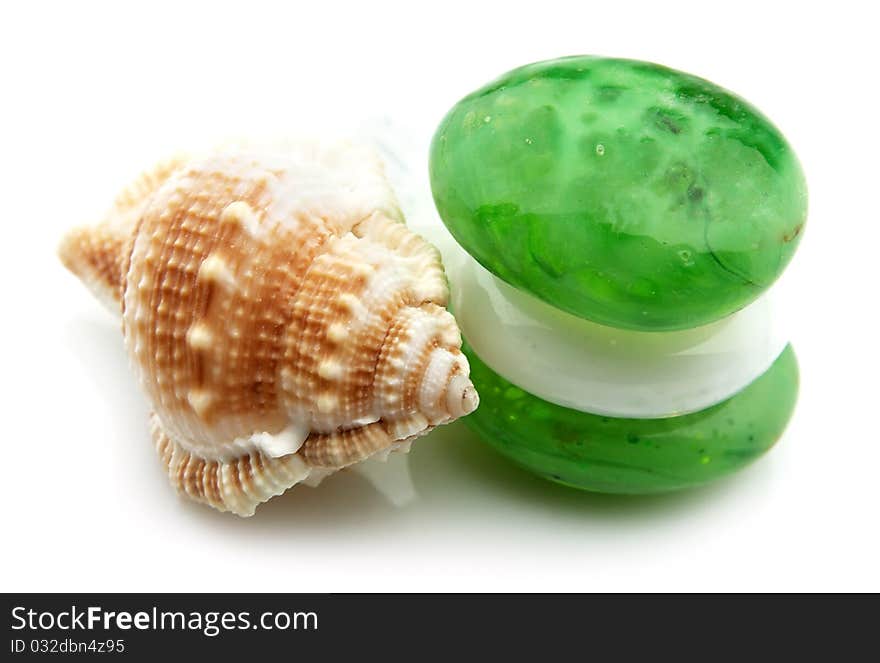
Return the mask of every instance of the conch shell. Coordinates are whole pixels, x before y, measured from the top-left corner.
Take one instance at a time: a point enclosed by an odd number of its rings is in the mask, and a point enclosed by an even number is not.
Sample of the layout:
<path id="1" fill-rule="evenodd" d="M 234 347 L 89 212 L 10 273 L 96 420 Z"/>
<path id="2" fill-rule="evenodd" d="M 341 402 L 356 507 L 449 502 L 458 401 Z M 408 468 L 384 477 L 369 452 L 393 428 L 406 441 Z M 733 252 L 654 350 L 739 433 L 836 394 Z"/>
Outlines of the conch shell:
<path id="1" fill-rule="evenodd" d="M 475 409 L 478 403 L 455 319 L 445 308 L 449 292 L 438 251 L 406 227 L 380 162 L 371 150 L 348 145 L 308 145 L 282 157 L 231 152 L 165 163 L 121 194 L 103 224 L 70 232 L 59 247 L 63 263 L 122 317 L 123 334 L 132 365 L 153 405 L 152 427 L 156 448 L 173 484 L 186 495 L 219 509 L 247 517 L 256 506 L 299 482 L 314 483 L 327 474 L 387 450 L 408 448 L 410 441 Z"/>

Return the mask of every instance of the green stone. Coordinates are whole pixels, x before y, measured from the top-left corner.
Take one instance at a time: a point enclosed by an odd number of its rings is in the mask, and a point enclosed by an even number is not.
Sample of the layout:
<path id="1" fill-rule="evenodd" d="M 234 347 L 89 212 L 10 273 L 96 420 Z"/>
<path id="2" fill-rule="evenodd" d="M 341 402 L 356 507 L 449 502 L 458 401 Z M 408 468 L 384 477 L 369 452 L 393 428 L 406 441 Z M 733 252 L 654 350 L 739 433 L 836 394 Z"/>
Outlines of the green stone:
<path id="1" fill-rule="evenodd" d="M 807 197 L 805 180 L 795 154 L 777 128 L 748 102 L 705 80 L 651 63 L 579 55 L 518 68 L 460 100 L 440 123 L 429 152 L 431 185 L 440 216 L 460 244 L 488 269 L 507 282 L 573 314 L 610 326 L 644 330 L 671 330 L 696 326 L 724 317 L 751 302 L 780 275 L 796 249 L 806 217 Z"/>
<path id="2" fill-rule="evenodd" d="M 464 349 L 471 365 L 471 378 L 480 395 L 480 406 L 464 421 L 491 446 L 517 464 L 554 482 L 590 491 L 627 494 L 644 494 L 671 491 L 705 483 L 740 469 L 768 450 L 781 435 L 794 409 L 798 387 L 798 369 L 794 353 L 789 345 L 765 373 L 742 391 L 725 401 L 696 413 L 661 419 L 627 419 L 598 416 L 552 404 L 518 388 L 490 369 L 465 345 Z"/>

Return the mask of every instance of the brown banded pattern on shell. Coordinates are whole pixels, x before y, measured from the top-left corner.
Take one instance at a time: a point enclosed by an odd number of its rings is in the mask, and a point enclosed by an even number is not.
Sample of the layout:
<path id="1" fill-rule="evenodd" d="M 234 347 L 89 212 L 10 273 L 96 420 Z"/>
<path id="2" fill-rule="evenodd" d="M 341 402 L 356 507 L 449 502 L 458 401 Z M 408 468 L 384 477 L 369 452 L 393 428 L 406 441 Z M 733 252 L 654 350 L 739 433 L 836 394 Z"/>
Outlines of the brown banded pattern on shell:
<path id="1" fill-rule="evenodd" d="M 173 483 L 190 497 L 247 516 L 256 505 L 313 474 L 339 469 L 412 439 L 477 407 L 456 322 L 446 310 L 447 286 L 437 250 L 406 228 L 378 159 L 365 149 L 315 146 L 284 159 L 228 153 L 179 164 L 145 179 L 102 227 L 70 236 L 62 245 L 62 260 L 76 273 L 111 295 L 118 293 L 126 344 L 134 367 L 153 404 L 154 439 Z"/>

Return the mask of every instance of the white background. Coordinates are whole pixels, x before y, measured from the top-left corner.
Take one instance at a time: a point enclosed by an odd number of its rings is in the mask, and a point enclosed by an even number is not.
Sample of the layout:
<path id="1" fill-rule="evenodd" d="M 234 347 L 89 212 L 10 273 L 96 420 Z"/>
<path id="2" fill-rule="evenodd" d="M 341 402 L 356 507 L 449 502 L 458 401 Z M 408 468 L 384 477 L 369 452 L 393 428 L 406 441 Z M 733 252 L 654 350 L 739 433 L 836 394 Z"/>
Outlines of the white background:
<path id="1" fill-rule="evenodd" d="M 0 139 L 2 314 L 2 529 L 0 590 L 344 591 L 385 590 L 880 590 L 880 417 L 877 308 L 880 301 L 880 165 L 877 18 L 868 15 L 872 3 L 484 2 L 460 3 L 157 3 L 5 3 L 0 11 Z M 444 112 L 464 94 L 506 70 L 530 61 L 584 52 L 653 60 L 709 78 L 754 102 L 782 128 L 804 163 L 811 194 L 808 229 L 787 277 L 792 284 L 791 334 L 802 368 L 802 396 L 786 436 L 769 455 L 730 480 L 688 493 L 645 499 L 590 495 L 557 487 L 512 468 L 456 424 L 421 440 L 380 491 L 362 474 L 342 473 L 315 489 L 295 488 L 244 520 L 187 502 L 173 494 L 155 456 L 147 427 L 147 405 L 130 374 L 118 324 L 57 261 L 54 248 L 66 227 L 98 218 L 123 184 L 169 152 L 232 135 L 308 133 L 321 123 L 388 117 L 424 146 Z M 412 168 L 423 173 L 428 159 L 422 150 Z M 427 187 L 411 194 L 429 201 Z"/>

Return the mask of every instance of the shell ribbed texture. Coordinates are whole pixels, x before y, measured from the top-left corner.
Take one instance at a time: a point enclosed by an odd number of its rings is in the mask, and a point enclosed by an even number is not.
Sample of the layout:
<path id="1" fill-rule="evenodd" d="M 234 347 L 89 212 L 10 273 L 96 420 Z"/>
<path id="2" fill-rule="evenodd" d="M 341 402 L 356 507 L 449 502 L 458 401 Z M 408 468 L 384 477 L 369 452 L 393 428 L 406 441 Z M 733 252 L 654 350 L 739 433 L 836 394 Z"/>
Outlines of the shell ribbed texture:
<path id="1" fill-rule="evenodd" d="M 61 245 L 61 260 L 106 302 L 122 311 L 123 330 L 132 365 L 153 405 L 152 425 L 157 449 L 174 485 L 186 495 L 220 509 L 248 516 L 255 506 L 298 482 L 356 463 L 475 409 L 477 402 L 456 322 L 445 309 L 448 291 L 438 251 L 406 228 L 377 158 L 355 147 L 312 147 L 285 159 L 229 153 L 163 165 L 120 196 L 104 225 L 70 232 Z"/>

